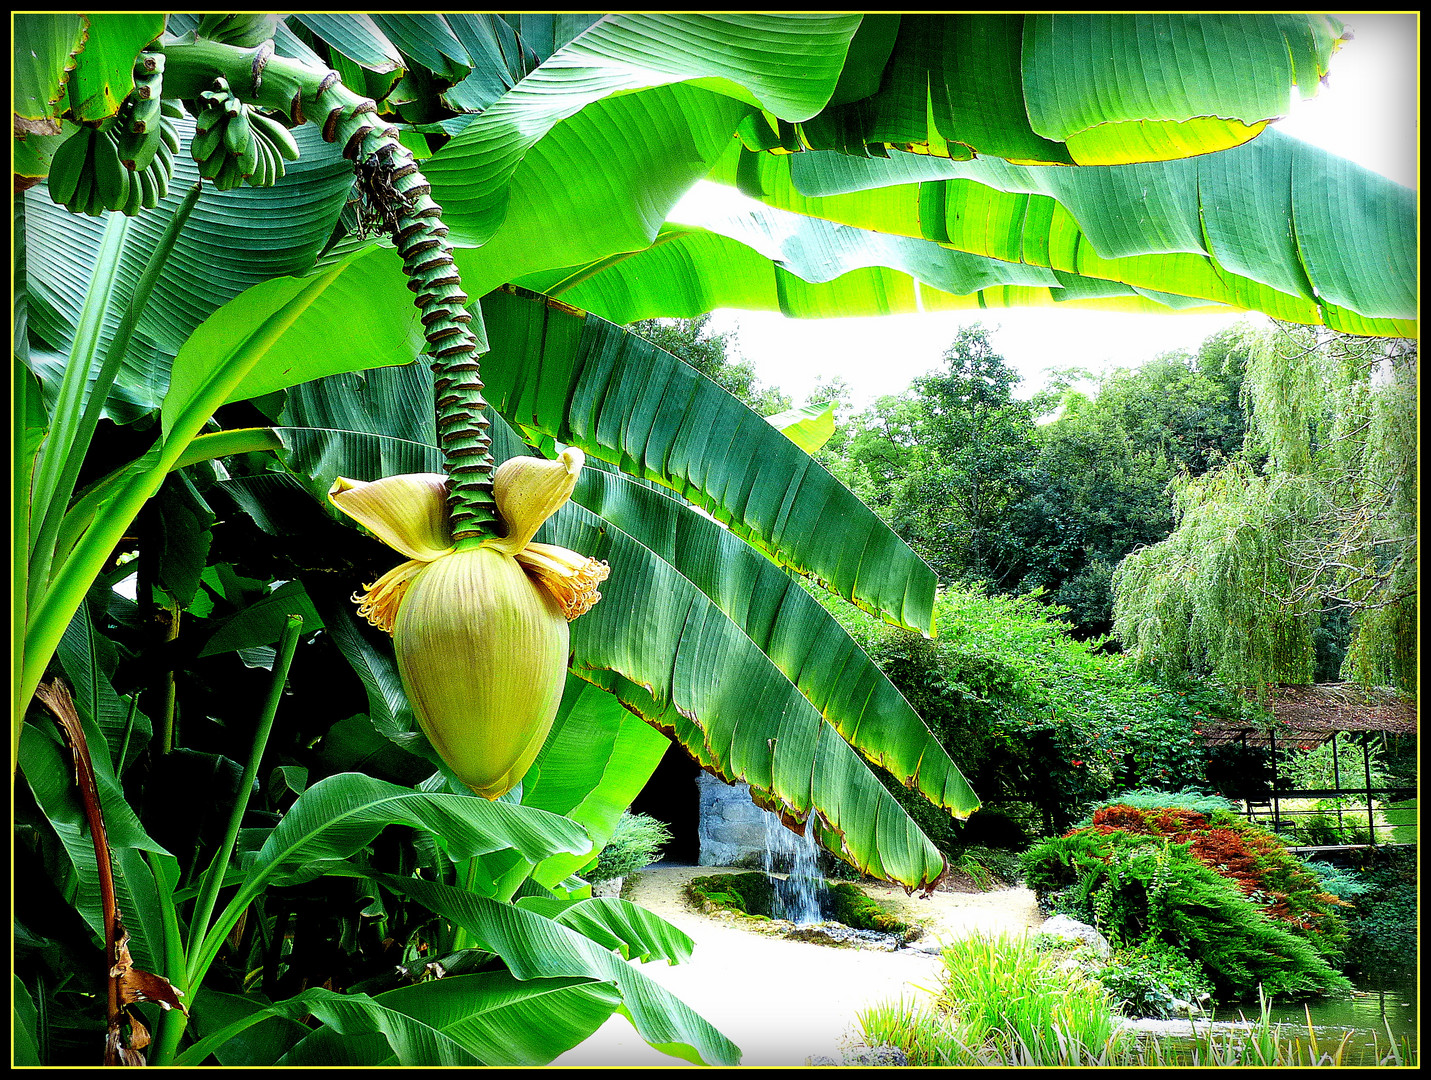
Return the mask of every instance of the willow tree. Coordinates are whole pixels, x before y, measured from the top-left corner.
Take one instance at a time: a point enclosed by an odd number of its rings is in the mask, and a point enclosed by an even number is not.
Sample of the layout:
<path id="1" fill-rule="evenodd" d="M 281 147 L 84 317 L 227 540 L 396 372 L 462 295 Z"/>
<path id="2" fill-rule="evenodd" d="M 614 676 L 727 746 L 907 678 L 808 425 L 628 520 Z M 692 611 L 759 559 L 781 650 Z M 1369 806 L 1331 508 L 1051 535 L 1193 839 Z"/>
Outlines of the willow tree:
<path id="1" fill-rule="evenodd" d="M 290 1060 L 335 1060 L 355 1015 L 375 1060 L 507 1063 L 547 1060 L 619 1006 L 649 1041 L 696 1060 L 732 1061 L 731 1044 L 609 952 L 679 959 L 679 937 L 649 918 L 604 915 L 569 876 L 605 838 L 666 745 L 653 727 L 862 870 L 918 888 L 934 884 L 944 860 L 869 771 L 876 764 L 957 817 L 978 801 L 914 711 L 786 569 L 900 625 L 932 634 L 933 572 L 793 442 L 693 370 L 617 326 L 647 316 L 695 316 L 716 306 L 773 307 L 800 317 L 1057 302 L 1151 311 L 1226 304 L 1369 333 L 1405 333 L 1415 312 L 1410 193 L 1266 129 L 1293 87 L 1313 93 L 1343 37 L 1336 21 L 1317 16 L 405 15 L 57 15 L 17 18 L 16 201 L 17 505 L 15 738 L 26 783 L 62 840 L 81 914 L 99 936 L 115 929 L 87 843 L 66 793 L 58 743 L 23 715 L 65 635 L 94 643 L 83 598 L 133 547 L 133 521 L 172 474 L 235 454 L 267 452 L 312 490 L 404 473 L 443 474 L 454 544 L 479 543 L 498 530 L 491 476 L 506 458 L 581 449 L 591 467 L 539 537 L 611 563 L 604 601 L 572 624 L 568 697 L 521 795 L 487 804 L 444 776 L 409 790 L 344 773 L 310 787 L 243 858 L 216 857 L 194 906 L 119 789 L 134 705 L 93 676 L 77 705 L 94 747 L 99 801 L 114 821 L 112 872 L 136 965 L 163 973 L 207 1022 L 197 1042 L 169 1012 L 156 1039 L 156 1061 L 202 1061 L 249 1024 L 316 1016 Z M 385 877 L 381 885 L 439 913 L 504 968 L 390 1000 L 318 992 L 255 1007 L 226 1027 L 202 982 L 226 940 L 265 889 L 328 874 L 361 874 L 367 842 L 389 821 L 442 835 L 467 888 Z M 676 200 L 701 178 L 735 184 L 769 204 L 760 214 L 701 227 L 665 225 Z M 404 698 L 385 647 L 346 636 L 376 716 L 401 717 Z M 126 463 L 94 460 L 90 439 L 106 417 L 148 450 Z M 213 431 L 225 405 L 256 400 L 282 410 L 279 425 Z M 63 668 L 75 682 L 88 654 L 68 650 Z M 535 1008 L 551 1023 L 513 1025 Z"/>
<path id="2" fill-rule="evenodd" d="M 1328 614 L 1343 613 L 1350 619 L 1351 640 L 1341 676 L 1364 683 L 1415 692 L 1417 660 L 1417 348 L 1409 340 L 1356 337 L 1283 325 L 1248 333 L 1251 347 L 1243 394 L 1249 417 L 1248 442 L 1240 460 L 1200 478 L 1181 477 L 1174 497 L 1179 526 L 1167 540 L 1129 555 L 1115 572 L 1115 632 L 1137 657 L 1162 670 L 1214 672 L 1232 682 L 1264 693 L 1271 683 L 1311 683 L 1316 660 L 1315 633 Z"/>

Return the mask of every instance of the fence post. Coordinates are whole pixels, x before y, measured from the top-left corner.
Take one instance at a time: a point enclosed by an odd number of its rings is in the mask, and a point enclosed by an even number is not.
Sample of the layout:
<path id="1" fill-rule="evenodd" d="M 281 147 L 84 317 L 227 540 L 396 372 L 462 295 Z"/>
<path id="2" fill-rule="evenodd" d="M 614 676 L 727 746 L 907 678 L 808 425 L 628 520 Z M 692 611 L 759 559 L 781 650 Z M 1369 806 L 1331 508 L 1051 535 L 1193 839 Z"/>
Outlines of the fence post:
<path id="1" fill-rule="evenodd" d="M 1332 754 L 1333 758 L 1334 787 L 1340 794 L 1341 784 L 1339 770 L 1339 749 L 1337 743 L 1337 732 L 1333 730 L 1331 737 Z M 1333 799 L 1336 810 L 1337 822 L 1337 836 L 1339 840 L 1344 839 L 1343 820 L 1343 811 L 1339 794 Z"/>
<path id="2" fill-rule="evenodd" d="M 1280 808 L 1279 775 L 1275 729 L 1269 733 L 1270 742 L 1272 774 L 1271 793 L 1271 802 L 1274 832 L 1280 833 Z"/>
<path id="3" fill-rule="evenodd" d="M 1376 842 L 1374 812 L 1374 801 L 1372 795 L 1372 784 L 1370 767 L 1369 744 L 1371 732 L 1365 731 L 1362 739 L 1367 797 L 1368 821 L 1368 828 L 1371 846 L 1375 848 Z"/>

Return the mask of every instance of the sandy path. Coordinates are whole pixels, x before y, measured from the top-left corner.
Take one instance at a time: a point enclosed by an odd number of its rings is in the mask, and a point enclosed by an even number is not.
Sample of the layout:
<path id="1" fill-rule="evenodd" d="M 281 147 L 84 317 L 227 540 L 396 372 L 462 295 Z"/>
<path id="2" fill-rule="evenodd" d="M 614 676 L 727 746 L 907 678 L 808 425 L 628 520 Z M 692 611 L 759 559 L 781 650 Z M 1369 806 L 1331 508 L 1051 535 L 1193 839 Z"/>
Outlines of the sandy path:
<path id="1" fill-rule="evenodd" d="M 681 892 L 691 877 L 740 870 L 720 867 L 671 867 L 646 870 L 628 897 L 688 933 L 696 945 L 691 959 L 683 965 L 644 964 L 642 971 L 668 989 L 743 1049 L 742 1066 L 799 1066 L 814 1054 L 840 1059 L 840 1046 L 854 1030 L 855 1012 L 872 1004 L 916 996 L 937 986 L 938 956 L 905 950 L 893 953 L 827 947 L 757 934 L 689 908 Z M 1012 888 L 977 894 L 939 892 L 927 899 L 908 897 L 898 888 L 866 885 L 867 892 L 895 910 L 926 925 L 926 941 L 942 941 L 980 931 L 1017 933 L 1038 925 L 1039 918 L 1031 891 Z M 570 1066 L 672 1066 L 686 1063 L 648 1047 L 624 1017 L 614 1015 L 592 1037 L 551 1063 Z"/>

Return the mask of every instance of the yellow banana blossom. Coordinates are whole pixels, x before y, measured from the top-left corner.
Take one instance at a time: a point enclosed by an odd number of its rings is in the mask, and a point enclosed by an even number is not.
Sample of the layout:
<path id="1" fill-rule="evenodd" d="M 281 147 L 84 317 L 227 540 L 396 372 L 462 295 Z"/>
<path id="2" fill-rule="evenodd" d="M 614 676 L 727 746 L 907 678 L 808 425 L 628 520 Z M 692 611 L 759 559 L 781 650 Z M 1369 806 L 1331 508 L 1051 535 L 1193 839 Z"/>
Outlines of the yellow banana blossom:
<path id="1" fill-rule="evenodd" d="M 366 620 L 393 635 L 400 676 L 422 730 L 454 773 L 477 794 L 494 800 L 515 786 L 536 756 L 555 716 L 564 688 L 569 646 L 568 623 L 601 599 L 596 587 L 610 574 L 608 565 L 562 547 L 530 542 L 540 525 L 569 498 L 585 458 L 580 449 L 569 448 L 555 460 L 511 458 L 494 473 L 494 496 L 508 535 L 460 550 L 454 547 L 447 516 L 445 477 L 439 474 L 405 474 L 366 483 L 339 478 L 328 493 L 332 503 L 409 559 L 353 596 Z"/>

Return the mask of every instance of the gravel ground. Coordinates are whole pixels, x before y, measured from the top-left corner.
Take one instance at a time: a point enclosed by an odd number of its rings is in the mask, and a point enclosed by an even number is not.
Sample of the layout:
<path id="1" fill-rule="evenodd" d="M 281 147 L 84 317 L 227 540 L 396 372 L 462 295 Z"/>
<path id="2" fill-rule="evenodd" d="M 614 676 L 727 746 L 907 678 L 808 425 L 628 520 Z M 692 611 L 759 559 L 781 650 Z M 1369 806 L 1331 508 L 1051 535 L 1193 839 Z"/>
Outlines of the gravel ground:
<path id="1" fill-rule="evenodd" d="M 790 941 L 749 931 L 719 917 L 699 914 L 686 901 L 682 890 L 691 877 L 742 870 L 722 867 L 660 867 L 645 871 L 625 896 L 682 929 L 696 944 L 687 963 L 673 966 L 655 962 L 642 966 L 643 972 L 664 986 L 743 1049 L 742 1066 L 802 1066 L 812 1055 L 840 1059 L 842 1049 L 856 1043 L 855 1012 L 875 1003 L 922 995 L 937 987 L 939 957 L 909 948 L 894 952 L 840 948 Z M 903 916 L 925 926 L 924 945 L 976 933 L 1021 933 L 1041 923 L 1032 893 L 1025 889 L 1003 889 L 982 893 L 938 891 L 926 899 L 908 897 L 896 886 L 862 885 L 869 894 Z M 624 1017 L 615 1015 L 586 1041 L 555 1060 L 557 1066 L 674 1066 L 686 1063 L 648 1047 Z"/>

